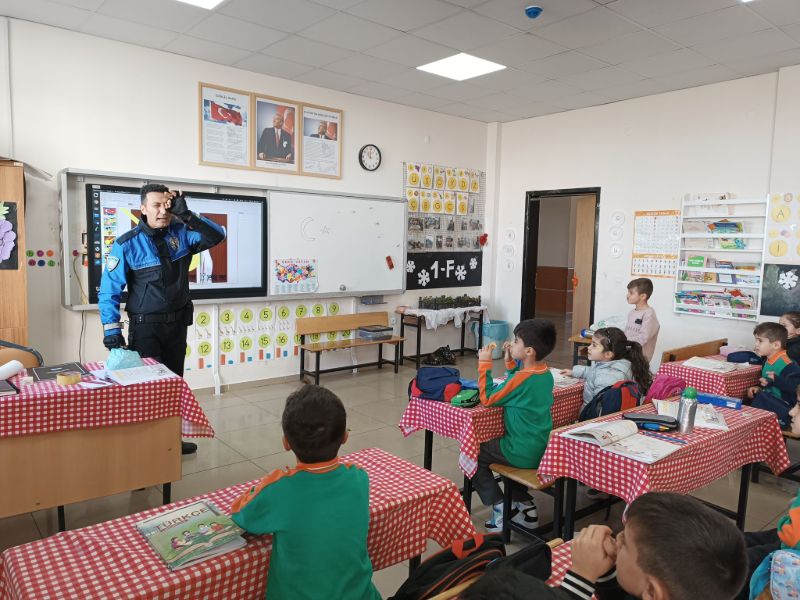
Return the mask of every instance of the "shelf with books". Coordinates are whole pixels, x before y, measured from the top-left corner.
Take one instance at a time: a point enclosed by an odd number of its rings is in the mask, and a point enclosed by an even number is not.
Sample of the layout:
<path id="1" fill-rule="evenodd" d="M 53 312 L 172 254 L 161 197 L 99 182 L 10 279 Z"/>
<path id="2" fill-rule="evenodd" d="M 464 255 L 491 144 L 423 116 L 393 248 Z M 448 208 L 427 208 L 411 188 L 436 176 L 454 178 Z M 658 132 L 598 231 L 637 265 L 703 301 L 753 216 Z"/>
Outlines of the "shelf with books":
<path id="1" fill-rule="evenodd" d="M 736 198 L 730 193 L 687 195 L 682 202 L 681 221 L 681 236 L 674 299 L 675 313 L 720 318 L 755 321 L 760 311 L 763 274 L 763 257 L 765 245 L 768 197 L 754 198 Z"/>

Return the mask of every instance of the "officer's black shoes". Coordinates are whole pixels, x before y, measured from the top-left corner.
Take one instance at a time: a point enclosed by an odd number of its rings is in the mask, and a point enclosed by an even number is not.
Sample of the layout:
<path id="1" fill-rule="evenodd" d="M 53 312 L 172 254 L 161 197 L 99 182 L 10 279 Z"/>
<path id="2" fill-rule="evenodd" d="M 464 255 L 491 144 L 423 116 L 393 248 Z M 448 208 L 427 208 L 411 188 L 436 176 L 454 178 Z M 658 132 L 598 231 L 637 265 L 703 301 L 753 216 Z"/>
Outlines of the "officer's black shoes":
<path id="1" fill-rule="evenodd" d="M 182 442 L 182 455 L 189 455 L 194 454 L 197 450 L 197 446 L 195 443 L 187 442 Z"/>

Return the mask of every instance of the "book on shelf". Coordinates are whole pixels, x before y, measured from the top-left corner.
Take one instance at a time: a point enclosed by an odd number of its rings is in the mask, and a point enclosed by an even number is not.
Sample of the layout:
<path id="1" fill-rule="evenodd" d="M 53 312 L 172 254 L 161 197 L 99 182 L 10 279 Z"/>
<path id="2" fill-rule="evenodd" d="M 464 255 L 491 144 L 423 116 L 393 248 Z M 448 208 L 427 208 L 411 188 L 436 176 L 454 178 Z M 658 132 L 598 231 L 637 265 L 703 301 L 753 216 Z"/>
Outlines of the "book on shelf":
<path id="1" fill-rule="evenodd" d="M 737 282 L 733 273 L 717 273 L 717 283 L 722 283 L 727 285 L 731 285 Z M 723 260 L 716 260 L 715 265 L 717 269 L 734 270 L 734 265 L 731 261 Z"/>
<path id="2" fill-rule="evenodd" d="M 560 434 L 561 436 L 600 446 L 604 450 L 640 462 L 651 464 L 671 454 L 679 449 L 680 445 L 648 436 L 639 432 L 637 425 L 633 421 L 622 419 L 612 421 L 590 423 Z"/>
<path id="3" fill-rule="evenodd" d="M 760 270 L 760 265 L 751 263 L 735 263 L 735 269 L 739 271 L 747 271 L 751 273 L 745 274 L 740 273 L 736 275 L 736 283 L 746 285 L 760 285 L 761 281 Z"/>
<path id="4" fill-rule="evenodd" d="M 247 541 L 240 535 L 244 532 L 232 520 L 209 501 L 203 500 L 159 514 L 135 524 L 138 530 L 171 571 L 177 570 L 245 546 Z"/>

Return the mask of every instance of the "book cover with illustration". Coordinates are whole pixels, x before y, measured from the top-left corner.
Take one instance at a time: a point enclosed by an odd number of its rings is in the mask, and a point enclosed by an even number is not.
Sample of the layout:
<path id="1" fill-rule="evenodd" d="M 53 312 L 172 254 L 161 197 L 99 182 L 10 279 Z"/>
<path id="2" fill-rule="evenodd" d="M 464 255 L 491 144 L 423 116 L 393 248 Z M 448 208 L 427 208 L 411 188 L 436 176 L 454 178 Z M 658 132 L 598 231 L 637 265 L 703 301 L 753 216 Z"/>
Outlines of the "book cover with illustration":
<path id="1" fill-rule="evenodd" d="M 135 524 L 139 531 L 171 570 L 177 570 L 218 555 L 226 553 L 246 545 L 246 540 L 240 535 L 244 532 L 226 515 L 217 509 L 210 501 L 200 501 L 157 515 Z"/>

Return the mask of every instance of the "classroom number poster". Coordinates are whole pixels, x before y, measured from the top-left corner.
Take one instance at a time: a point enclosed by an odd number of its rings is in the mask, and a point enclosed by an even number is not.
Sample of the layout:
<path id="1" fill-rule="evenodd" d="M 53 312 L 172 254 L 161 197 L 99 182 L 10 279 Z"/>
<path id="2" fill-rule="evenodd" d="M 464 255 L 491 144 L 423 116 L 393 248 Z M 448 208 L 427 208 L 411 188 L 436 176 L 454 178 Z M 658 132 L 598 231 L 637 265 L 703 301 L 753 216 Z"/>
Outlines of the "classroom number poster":
<path id="1" fill-rule="evenodd" d="M 680 210 L 670 210 L 668 211 L 636 211 L 634 215 L 634 245 L 632 258 L 631 275 L 642 277 L 671 278 L 676 276 L 680 237 Z"/>

